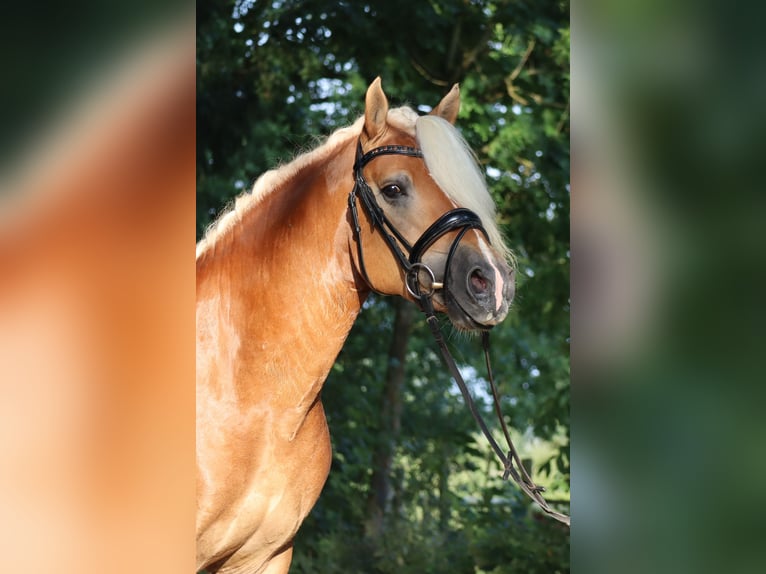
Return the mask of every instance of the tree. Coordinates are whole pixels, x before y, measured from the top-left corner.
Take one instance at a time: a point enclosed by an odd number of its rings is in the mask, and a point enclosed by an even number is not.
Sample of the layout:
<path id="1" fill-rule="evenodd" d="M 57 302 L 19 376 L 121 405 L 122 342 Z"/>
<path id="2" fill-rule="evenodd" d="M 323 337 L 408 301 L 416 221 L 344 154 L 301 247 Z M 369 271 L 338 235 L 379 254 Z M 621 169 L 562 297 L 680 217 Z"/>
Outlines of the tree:
<path id="1" fill-rule="evenodd" d="M 454 82 L 460 82 L 462 105 L 458 125 L 483 166 L 505 230 L 517 258 L 517 297 L 510 317 L 492 333 L 495 370 L 516 440 L 549 490 L 549 499 L 569 500 L 569 38 L 568 2 L 461 0 L 406 2 L 401 0 L 349 2 L 275 0 L 230 2 L 205 1 L 198 4 L 198 235 L 232 197 L 247 190 L 258 175 L 315 144 L 315 139 L 353 121 L 363 110 L 364 89 L 379 74 L 393 104 L 434 105 Z M 294 572 L 454 572 L 567 571 L 569 533 L 548 520 L 540 521 L 514 485 L 501 482 L 498 469 L 443 368 L 428 331 L 416 312 L 411 325 L 401 316 L 408 307 L 385 298 L 370 297 L 328 380 L 323 397 L 333 439 L 333 468 L 320 501 L 297 537 Z M 483 365 L 476 339 L 451 335 L 450 341 L 474 388 L 480 388 Z M 397 367 L 404 347 L 405 363 Z"/>

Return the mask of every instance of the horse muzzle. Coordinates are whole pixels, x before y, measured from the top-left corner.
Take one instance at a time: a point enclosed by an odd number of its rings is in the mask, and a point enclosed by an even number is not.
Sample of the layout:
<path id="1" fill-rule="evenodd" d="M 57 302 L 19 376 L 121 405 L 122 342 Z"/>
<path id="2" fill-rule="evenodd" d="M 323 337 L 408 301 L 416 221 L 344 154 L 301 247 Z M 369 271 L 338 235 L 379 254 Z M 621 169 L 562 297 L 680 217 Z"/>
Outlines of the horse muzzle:
<path id="1" fill-rule="evenodd" d="M 465 330 L 485 330 L 502 321 L 508 313 L 515 291 L 515 273 L 506 262 L 493 254 L 488 258 L 481 252 L 467 246 L 460 245 L 457 249 L 447 271 L 445 286 L 442 297 L 448 315 L 455 326 Z"/>

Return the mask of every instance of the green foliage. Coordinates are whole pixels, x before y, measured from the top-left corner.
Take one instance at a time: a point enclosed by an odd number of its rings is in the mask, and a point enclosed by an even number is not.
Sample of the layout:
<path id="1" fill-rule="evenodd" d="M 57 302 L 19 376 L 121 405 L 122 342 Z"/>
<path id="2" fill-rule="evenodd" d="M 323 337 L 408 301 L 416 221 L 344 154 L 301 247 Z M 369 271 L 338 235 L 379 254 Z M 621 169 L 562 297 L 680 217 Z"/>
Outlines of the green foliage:
<path id="1" fill-rule="evenodd" d="M 469 550 L 475 561 L 477 571 L 489 574 L 555 574 L 569 571 L 569 554 L 567 544 L 562 544 L 562 540 L 568 540 L 569 532 L 565 526 L 540 517 L 520 519 L 509 512 L 507 506 L 497 505 L 487 507 L 477 515 L 469 536 Z"/>
<path id="2" fill-rule="evenodd" d="M 327 0 L 198 2 L 198 189 L 197 236 L 234 196 L 249 189 L 258 175 L 317 143 L 317 138 L 353 121 L 363 110 L 364 90 L 380 74 L 392 104 L 435 105 L 454 82 L 460 82 L 462 105 L 458 125 L 484 167 L 505 233 L 517 257 L 517 295 L 510 317 L 491 334 L 494 369 L 517 446 L 533 464 L 534 478 L 548 487 L 547 497 L 568 509 L 569 485 L 569 32 L 568 2 L 491 1 L 483 0 L 331 2 Z M 441 363 L 424 322 L 418 318 L 409 341 L 400 433 L 393 438 L 382 431 L 381 409 L 394 313 L 390 300 L 372 296 L 358 320 L 325 385 L 323 396 L 333 442 L 333 467 L 319 502 L 298 534 L 292 571 L 309 573 L 468 572 L 568 572 L 569 533 L 555 522 L 539 515 L 513 484 L 501 482 L 499 469 Z M 373 453 L 385 440 L 395 440 L 390 496 L 381 537 L 365 535 Z M 483 404 L 483 360 L 478 339 L 452 333 L 449 340 Z"/>

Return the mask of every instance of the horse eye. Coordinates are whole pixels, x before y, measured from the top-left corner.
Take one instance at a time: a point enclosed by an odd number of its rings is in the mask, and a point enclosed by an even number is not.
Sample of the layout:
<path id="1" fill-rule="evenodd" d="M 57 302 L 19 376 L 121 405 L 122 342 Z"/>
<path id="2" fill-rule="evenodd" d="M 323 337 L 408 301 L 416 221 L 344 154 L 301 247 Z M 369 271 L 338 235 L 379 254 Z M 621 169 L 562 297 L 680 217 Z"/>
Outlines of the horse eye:
<path id="1" fill-rule="evenodd" d="M 383 187 L 380 191 L 388 198 L 396 198 L 403 195 L 403 191 L 400 186 L 395 184 L 391 184 Z"/>

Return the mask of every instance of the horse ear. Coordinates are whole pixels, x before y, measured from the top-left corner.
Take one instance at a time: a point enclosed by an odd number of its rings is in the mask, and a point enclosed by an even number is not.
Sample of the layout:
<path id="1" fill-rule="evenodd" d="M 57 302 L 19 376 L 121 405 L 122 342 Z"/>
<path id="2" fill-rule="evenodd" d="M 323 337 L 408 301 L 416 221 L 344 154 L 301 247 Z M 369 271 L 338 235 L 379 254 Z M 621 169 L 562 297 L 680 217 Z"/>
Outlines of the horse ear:
<path id="1" fill-rule="evenodd" d="M 459 85 L 456 83 L 435 108 L 429 114 L 441 117 L 454 125 L 457 118 L 460 106 L 460 96 Z"/>
<path id="2" fill-rule="evenodd" d="M 366 94 L 365 105 L 365 117 L 364 130 L 370 141 L 374 139 L 384 131 L 388 112 L 388 101 L 382 89 L 380 77 L 377 77 L 369 86 Z"/>

